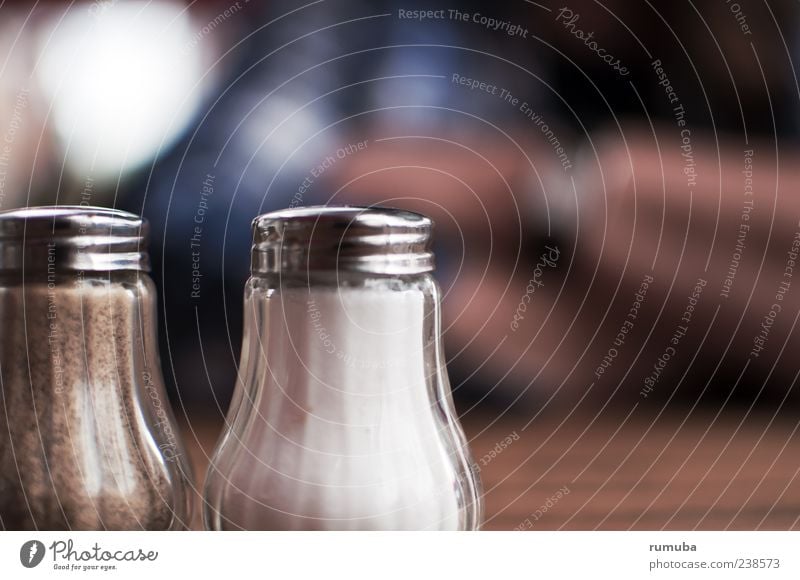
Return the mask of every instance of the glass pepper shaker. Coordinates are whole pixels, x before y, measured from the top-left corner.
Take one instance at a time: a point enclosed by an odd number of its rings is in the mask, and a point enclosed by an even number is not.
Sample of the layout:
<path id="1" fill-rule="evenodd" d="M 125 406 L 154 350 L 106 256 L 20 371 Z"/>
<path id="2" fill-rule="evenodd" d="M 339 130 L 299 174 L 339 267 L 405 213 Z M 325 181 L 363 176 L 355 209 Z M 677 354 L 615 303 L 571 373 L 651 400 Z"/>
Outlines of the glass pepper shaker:
<path id="1" fill-rule="evenodd" d="M 440 291 L 432 275 L 431 220 L 418 214 L 392 209 L 345 207 L 307 207 L 269 213 L 254 219 L 251 276 L 245 288 L 244 335 L 238 380 L 224 430 L 211 462 L 205 485 L 204 523 L 207 529 L 316 530 L 476 530 L 482 519 L 481 485 L 453 406 L 440 337 Z"/>
<path id="2" fill-rule="evenodd" d="M 165 392 L 157 350 L 156 323 L 156 292 L 148 273 L 150 263 L 146 249 L 147 225 L 139 216 L 111 209 L 74 206 L 31 208 L 0 212 L 0 444 L 0 529 L 103 530 L 180 529 L 188 526 L 191 513 L 188 464 Z"/>

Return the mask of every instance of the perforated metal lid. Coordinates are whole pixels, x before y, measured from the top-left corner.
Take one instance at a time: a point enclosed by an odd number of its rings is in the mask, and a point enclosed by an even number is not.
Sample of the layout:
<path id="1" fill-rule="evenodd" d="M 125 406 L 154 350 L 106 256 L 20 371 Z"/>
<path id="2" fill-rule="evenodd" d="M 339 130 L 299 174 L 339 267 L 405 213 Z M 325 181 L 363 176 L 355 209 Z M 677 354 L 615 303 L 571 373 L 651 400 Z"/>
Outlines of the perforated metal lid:
<path id="1" fill-rule="evenodd" d="M 59 270 L 94 271 L 133 270 L 149 271 L 149 259 L 147 251 L 148 226 L 146 220 L 137 215 L 115 209 L 87 206 L 40 206 L 0 212 L 0 271 L 10 271 L 47 269 L 49 265 Z"/>
<path id="2" fill-rule="evenodd" d="M 434 258 L 431 250 L 432 220 L 420 214 L 392 208 L 344 206 L 313 206 L 282 210 L 258 216 L 253 222 L 253 239 L 251 269 L 253 275 L 295 271 L 338 270 L 391 275 L 408 275 L 428 272 L 434 269 Z"/>

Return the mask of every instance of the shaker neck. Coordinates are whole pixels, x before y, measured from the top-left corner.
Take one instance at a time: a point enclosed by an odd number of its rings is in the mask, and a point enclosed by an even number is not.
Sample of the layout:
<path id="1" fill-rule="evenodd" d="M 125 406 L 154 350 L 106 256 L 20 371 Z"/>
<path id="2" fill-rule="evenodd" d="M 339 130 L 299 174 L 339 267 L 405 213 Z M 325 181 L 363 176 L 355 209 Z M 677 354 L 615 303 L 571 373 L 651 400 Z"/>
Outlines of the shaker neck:
<path id="1" fill-rule="evenodd" d="M 426 378 L 435 368 L 438 349 L 438 288 L 431 275 L 423 274 L 401 278 L 347 274 L 345 281 L 327 273 L 316 273 L 309 284 L 293 278 L 285 279 L 253 277 L 248 283 L 245 305 L 245 341 L 250 342 L 253 364 L 263 359 L 274 362 L 272 378 L 279 389 L 292 382 L 290 374 L 296 372 L 316 378 L 305 384 L 310 388 L 331 388 L 346 394 L 379 395 L 389 390 L 426 382 Z"/>

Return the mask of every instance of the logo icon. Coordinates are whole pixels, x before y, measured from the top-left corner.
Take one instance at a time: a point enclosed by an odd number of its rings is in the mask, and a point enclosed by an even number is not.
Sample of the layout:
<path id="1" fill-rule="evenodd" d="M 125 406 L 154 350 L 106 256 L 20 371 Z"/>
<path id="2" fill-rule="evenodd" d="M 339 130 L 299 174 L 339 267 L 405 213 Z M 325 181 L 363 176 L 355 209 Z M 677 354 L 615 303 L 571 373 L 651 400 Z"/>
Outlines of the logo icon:
<path id="1" fill-rule="evenodd" d="M 33 568 L 40 564 L 45 555 L 45 547 L 43 543 L 37 540 L 29 540 L 23 544 L 20 550 L 20 560 L 23 566 L 27 568 Z"/>

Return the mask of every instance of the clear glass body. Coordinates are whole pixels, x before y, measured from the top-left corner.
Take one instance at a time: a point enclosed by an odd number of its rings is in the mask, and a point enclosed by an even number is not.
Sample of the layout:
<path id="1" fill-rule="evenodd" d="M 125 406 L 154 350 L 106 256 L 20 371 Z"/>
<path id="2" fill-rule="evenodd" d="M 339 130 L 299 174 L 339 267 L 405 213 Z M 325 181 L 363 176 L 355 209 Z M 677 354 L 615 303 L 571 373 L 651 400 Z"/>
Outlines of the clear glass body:
<path id="1" fill-rule="evenodd" d="M 208 529 L 315 530 L 477 530 L 483 517 L 480 484 L 453 406 L 440 337 L 439 287 L 429 274 L 394 277 L 341 273 L 314 273 L 309 277 L 252 276 L 246 285 L 244 333 L 239 379 L 223 432 L 209 468 L 205 489 L 204 523 Z"/>
<path id="2" fill-rule="evenodd" d="M 191 515 L 190 472 L 164 388 L 157 349 L 155 289 L 148 275 L 135 271 L 96 273 L 60 272 L 52 271 L 38 275 L 6 275 L 0 279 L 0 375 L 2 382 L 0 405 L 0 523 L 4 529 L 75 530 L 104 530 L 179 529 L 188 527 Z"/>

